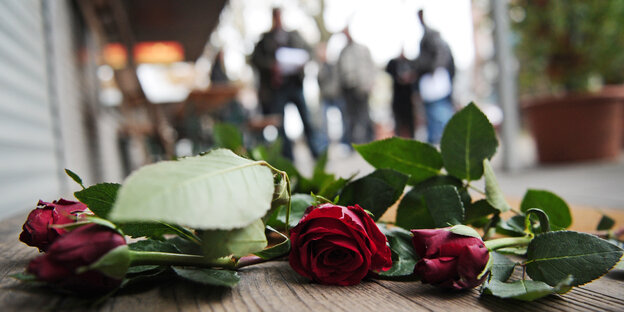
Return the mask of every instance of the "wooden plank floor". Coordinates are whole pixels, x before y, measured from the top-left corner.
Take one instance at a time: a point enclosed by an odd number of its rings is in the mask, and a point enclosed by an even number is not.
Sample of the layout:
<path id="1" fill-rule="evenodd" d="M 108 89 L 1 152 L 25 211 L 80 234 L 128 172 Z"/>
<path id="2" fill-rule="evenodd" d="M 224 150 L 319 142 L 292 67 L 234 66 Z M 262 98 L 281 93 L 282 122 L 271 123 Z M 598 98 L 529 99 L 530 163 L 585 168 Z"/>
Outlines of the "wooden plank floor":
<path id="1" fill-rule="evenodd" d="M 416 282 L 405 282 L 381 280 L 367 280 L 356 286 L 342 287 L 314 284 L 296 274 L 284 260 L 244 268 L 240 271 L 241 281 L 235 288 L 207 287 L 181 281 L 159 284 L 153 287 L 115 296 L 94 310 L 105 311 L 321 311 L 624 311 L 624 271 L 616 271 L 591 284 L 578 288 L 563 296 L 552 296 L 530 303 L 518 301 L 506 301 L 488 296 L 480 297 L 477 290 L 458 292 L 449 292 Z M 86 310 L 74 297 L 69 297 L 22 284 L 8 276 L 23 271 L 29 260 L 38 254 L 35 248 L 28 247 L 17 240 L 25 217 L 21 216 L 0 222 L 0 311 Z"/>

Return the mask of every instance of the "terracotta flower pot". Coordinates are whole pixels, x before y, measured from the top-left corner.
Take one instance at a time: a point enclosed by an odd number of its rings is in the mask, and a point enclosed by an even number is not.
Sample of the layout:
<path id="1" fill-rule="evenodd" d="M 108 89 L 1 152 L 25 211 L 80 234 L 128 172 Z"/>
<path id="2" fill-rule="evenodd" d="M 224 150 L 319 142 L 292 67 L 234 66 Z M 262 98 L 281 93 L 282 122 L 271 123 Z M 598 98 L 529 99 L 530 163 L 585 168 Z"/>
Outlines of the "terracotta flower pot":
<path id="1" fill-rule="evenodd" d="M 622 85 L 609 85 L 604 87 L 602 91 L 604 93 L 606 93 L 612 96 L 619 98 L 622 107 L 623 105 L 624 107 L 624 84 L 620 84 Z M 621 108 L 621 123 L 622 139 L 621 143 L 623 148 L 624 148 L 624 108 Z"/>
<path id="2" fill-rule="evenodd" d="M 569 94 L 559 97 L 546 97 L 533 99 L 523 102 L 523 108 L 531 131 L 536 141 L 539 160 L 544 163 L 602 159 L 612 159 L 618 157 L 621 151 L 623 138 L 624 106 L 623 98 L 614 92 L 605 92 L 593 94 Z"/>

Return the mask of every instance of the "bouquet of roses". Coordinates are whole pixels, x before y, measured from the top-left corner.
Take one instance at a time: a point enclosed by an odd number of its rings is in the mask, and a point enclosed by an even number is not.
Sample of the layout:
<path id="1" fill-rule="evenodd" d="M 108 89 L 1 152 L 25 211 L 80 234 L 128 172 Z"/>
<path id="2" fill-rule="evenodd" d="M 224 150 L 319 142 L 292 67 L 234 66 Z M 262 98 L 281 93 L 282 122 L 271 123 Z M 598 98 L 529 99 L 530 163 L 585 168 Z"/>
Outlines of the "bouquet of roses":
<path id="1" fill-rule="evenodd" d="M 24 273 L 14 276 L 23 280 L 45 282 L 61 289 L 90 294 L 112 293 L 131 284 L 167 275 L 205 284 L 232 287 L 239 281 L 238 268 L 287 256 L 293 270 L 315 282 L 343 286 L 358 284 L 363 278 L 382 278 L 420 281 L 449 289 L 466 289 L 481 286 L 482 293 L 507 298 L 533 300 L 550 294 L 561 293 L 599 278 L 618 263 L 623 253 L 618 243 L 587 234 L 565 230 L 572 222 L 568 205 L 555 194 L 542 190 L 528 190 L 518 210 L 512 209 L 503 196 L 489 162 L 498 145 L 494 130 L 485 115 L 472 103 L 452 117 L 444 132 L 440 149 L 418 141 L 395 138 L 355 146 L 356 150 L 377 170 L 361 178 L 337 178 L 324 172 L 326 155 L 318 162 L 311 179 L 305 178 L 290 164 L 269 150 L 258 148 L 242 157 L 227 149 L 216 149 L 204 155 L 148 165 L 131 174 L 122 184 L 104 183 L 86 187 L 74 172 L 66 171 L 83 189 L 74 193 L 78 201 L 60 200 L 50 203 L 41 201 L 28 217 L 19 239 L 45 253 L 32 260 Z M 376 223 L 392 205 L 397 206 L 395 221 L 390 223 Z M 245 153 L 239 140 L 224 140 L 230 149 Z M 280 239 L 268 247 L 268 236 Z M 483 191 L 473 184 L 484 179 Z M 226 126 L 215 133 L 233 133 Z M 522 267 L 522 275 L 513 274 L 517 266 Z"/>

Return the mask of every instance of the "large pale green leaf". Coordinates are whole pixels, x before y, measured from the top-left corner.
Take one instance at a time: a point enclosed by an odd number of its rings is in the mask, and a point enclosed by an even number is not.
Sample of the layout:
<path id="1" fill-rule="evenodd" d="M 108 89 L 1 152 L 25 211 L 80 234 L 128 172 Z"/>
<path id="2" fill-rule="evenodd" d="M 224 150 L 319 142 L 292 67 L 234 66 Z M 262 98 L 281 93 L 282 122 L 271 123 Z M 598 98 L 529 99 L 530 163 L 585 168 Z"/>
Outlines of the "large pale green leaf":
<path id="1" fill-rule="evenodd" d="M 470 104 L 454 115 L 449 121 L 445 128 L 440 144 L 441 152 L 444 166 L 448 173 L 460 179 L 473 180 L 478 180 L 483 174 L 483 160 L 491 158 L 495 154 L 498 144 L 495 132 L 493 127 L 487 118 L 477 107 L 474 103 Z"/>
<path id="2" fill-rule="evenodd" d="M 107 218 L 114 204 L 121 185 L 114 183 L 101 183 L 89 187 L 74 193 L 74 196 L 80 201 L 85 204 L 98 216 L 102 218 Z M 126 235 L 133 237 L 148 237 L 162 239 L 164 234 L 172 234 L 176 233 L 175 229 L 170 225 L 151 221 L 149 222 L 116 222 L 116 224 L 122 231 Z"/>
<path id="3" fill-rule="evenodd" d="M 265 226 L 260 218 L 251 224 L 243 228 L 230 230 L 211 230 L 203 231 L 200 235 L 202 242 L 202 251 L 207 258 L 214 259 L 226 256 L 242 257 L 263 250 L 267 245 L 267 241 L 265 233 Z"/>
<path id="4" fill-rule="evenodd" d="M 569 207 L 565 201 L 555 194 L 551 192 L 543 190 L 537 190 L 531 189 L 526 192 L 521 203 L 521 211 L 525 212 L 531 208 L 538 208 L 544 211 L 549 217 L 551 227 L 556 230 L 569 227 L 572 223 L 572 219 Z"/>
<path id="5" fill-rule="evenodd" d="M 537 235 L 531 242 L 528 247 L 526 266 L 526 272 L 532 279 L 542 281 L 552 286 L 558 283 L 569 275 L 573 276 L 574 280 L 570 285 L 575 286 L 587 283 L 602 276 L 615 266 L 622 256 L 623 252 L 619 247 L 593 235 L 570 231 L 557 231 Z"/>
<path id="6" fill-rule="evenodd" d="M 570 284 L 573 278 L 569 277 L 558 283 L 554 288 L 545 283 L 540 281 L 526 280 L 520 280 L 509 283 L 502 282 L 496 279 L 492 279 L 484 284 L 483 293 L 506 299 L 511 298 L 524 301 L 531 301 L 553 294 L 560 294 L 565 293 L 571 289 Z"/>
<path id="7" fill-rule="evenodd" d="M 274 181 L 272 171 L 260 161 L 252 161 L 238 156 L 229 150 L 219 149 L 202 156 L 184 158 L 177 161 L 167 161 L 145 166 L 129 176 L 119 191 L 116 202 L 109 217 L 116 221 L 159 221 L 186 226 L 197 229 L 220 229 L 225 230 L 243 227 L 264 216 L 270 208 L 274 190 Z"/>
<path id="8" fill-rule="evenodd" d="M 505 199 L 504 195 L 498 184 L 492 167 L 488 159 L 484 159 L 483 162 L 485 181 L 485 187 L 486 199 L 488 203 L 498 210 L 504 212 L 511 210 L 511 208 Z"/>
<path id="9" fill-rule="evenodd" d="M 354 145 L 355 149 L 359 152 L 362 157 L 374 167 L 378 169 L 391 169 L 410 175 L 409 184 L 414 184 L 436 175 L 438 175 L 442 166 L 442 159 L 439 152 L 431 145 L 417 141 L 395 137 L 387 139 L 376 141 L 366 144 L 358 145 Z"/>
<path id="10" fill-rule="evenodd" d="M 347 184 L 341 193 L 339 199 L 338 204 L 347 206 L 357 204 L 369 211 L 373 214 L 375 220 L 378 220 L 386 211 L 386 210 L 398 200 L 402 194 L 408 179 L 408 176 L 399 172 L 389 169 L 378 169 L 371 174 Z"/>

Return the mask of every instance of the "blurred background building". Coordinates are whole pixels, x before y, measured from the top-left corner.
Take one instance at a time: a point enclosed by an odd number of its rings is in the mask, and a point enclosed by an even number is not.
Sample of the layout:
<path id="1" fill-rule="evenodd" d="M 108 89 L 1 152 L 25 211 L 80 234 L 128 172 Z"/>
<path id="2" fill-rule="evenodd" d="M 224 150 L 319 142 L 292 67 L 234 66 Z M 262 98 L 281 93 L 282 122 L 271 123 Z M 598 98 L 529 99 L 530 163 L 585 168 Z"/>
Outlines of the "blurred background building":
<path id="1" fill-rule="evenodd" d="M 353 40 L 368 47 L 378 71 L 369 101 L 377 139 L 394 135 L 391 105 L 392 80 L 384 71 L 387 62 L 402 52 L 411 60 L 419 56 L 419 42 L 424 32 L 415 13 L 423 8 L 428 26 L 439 31 L 453 53 L 456 71 L 453 86 L 453 103 L 459 108 L 474 100 L 498 128 L 504 152 L 495 164 L 513 171 L 531 171 L 539 162 L 605 159 L 620 165 L 623 136 L 624 31 L 620 20 L 624 13 L 624 2 L 455 0 L 451 6 L 444 1 L 366 0 L 210 0 L 0 0 L 0 198 L 0 218 L 31 208 L 39 198 L 49 201 L 62 195 L 68 197 L 78 188 L 62 171 L 66 167 L 81 175 L 86 185 L 104 181 L 119 182 L 134 169 L 151 162 L 199 153 L 213 147 L 212 133 L 218 123 L 234 124 L 245 133 L 245 144 L 276 140 L 278 119 L 261 115 L 256 92 L 259 77 L 248 61 L 258 40 L 271 26 L 271 8 L 281 7 L 285 30 L 297 30 L 312 48 L 322 41 L 327 44 L 327 62 L 335 62 L 347 40 L 341 30 L 348 26 Z M 343 130 L 339 108 L 323 109 L 317 77 L 320 67 L 313 54 L 304 67 L 304 93 L 313 123 L 319 130 L 326 121 L 330 148 L 330 169 L 348 175 L 360 169 L 345 146 L 339 145 Z M 543 96 L 560 98 L 567 92 L 581 93 L 606 89 L 607 104 L 591 104 L 590 114 L 576 109 L 584 104 L 570 104 L 561 112 L 549 113 L 537 108 Z M 285 107 L 284 124 L 286 135 L 295 142 L 295 164 L 306 172 L 314 159 L 302 145 L 303 126 L 293 104 Z M 426 140 L 423 106 L 417 104 L 415 139 Z M 611 139 L 605 146 L 590 145 L 577 151 L 562 150 L 567 146 L 577 146 L 581 136 L 594 145 L 600 138 Z M 543 130 L 530 115 L 536 115 L 554 127 Z M 540 131 L 548 134 L 546 139 L 537 138 Z M 617 195 L 612 206 L 623 204 Z M 580 132 L 563 128 L 565 122 Z M 545 152 L 540 148 L 551 146 L 556 150 Z M 565 114 L 571 115 L 571 121 L 562 121 Z M 595 118 L 597 125 L 587 123 Z M 574 81 L 561 81 L 568 76 Z"/>

